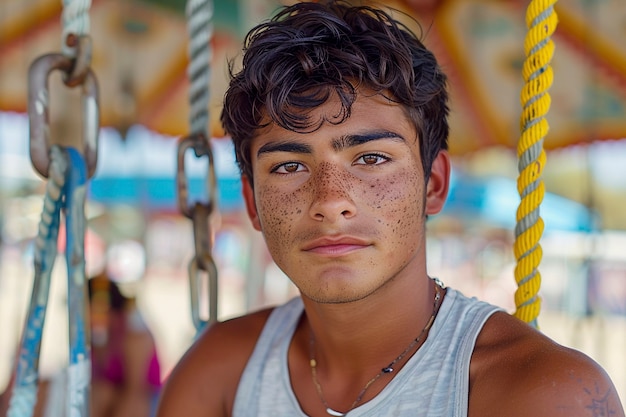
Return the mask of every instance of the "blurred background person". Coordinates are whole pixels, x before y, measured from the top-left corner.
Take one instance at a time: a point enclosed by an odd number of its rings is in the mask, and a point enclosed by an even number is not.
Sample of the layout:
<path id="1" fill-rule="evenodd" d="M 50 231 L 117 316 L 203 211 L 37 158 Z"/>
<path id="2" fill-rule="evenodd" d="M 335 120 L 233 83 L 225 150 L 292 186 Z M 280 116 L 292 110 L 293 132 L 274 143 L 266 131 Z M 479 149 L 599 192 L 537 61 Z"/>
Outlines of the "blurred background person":
<path id="1" fill-rule="evenodd" d="M 89 280 L 89 294 L 91 305 L 92 351 L 92 417 L 135 417 L 150 416 L 156 402 L 161 383 L 159 362 L 154 338 L 137 307 L 135 298 L 124 295 L 119 286 L 103 273 Z"/>

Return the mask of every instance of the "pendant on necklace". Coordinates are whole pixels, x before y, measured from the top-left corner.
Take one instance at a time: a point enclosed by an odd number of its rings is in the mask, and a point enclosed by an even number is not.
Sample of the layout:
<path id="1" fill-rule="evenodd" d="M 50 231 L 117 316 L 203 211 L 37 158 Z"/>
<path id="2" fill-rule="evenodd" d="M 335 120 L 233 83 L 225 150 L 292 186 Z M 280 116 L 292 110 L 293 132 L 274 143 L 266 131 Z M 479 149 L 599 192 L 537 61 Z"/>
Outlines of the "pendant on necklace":
<path id="1" fill-rule="evenodd" d="M 342 417 L 346 415 L 346 413 L 342 413 L 332 409 L 333 408 L 327 407 L 326 410 L 327 414 L 337 417 Z"/>

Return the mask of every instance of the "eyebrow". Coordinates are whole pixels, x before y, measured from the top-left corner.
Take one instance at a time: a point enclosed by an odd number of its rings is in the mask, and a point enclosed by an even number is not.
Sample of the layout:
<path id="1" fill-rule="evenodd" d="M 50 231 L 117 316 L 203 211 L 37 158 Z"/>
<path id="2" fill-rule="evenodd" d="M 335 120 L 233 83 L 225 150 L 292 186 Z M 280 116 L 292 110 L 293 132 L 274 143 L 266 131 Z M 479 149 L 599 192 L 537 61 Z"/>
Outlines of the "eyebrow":
<path id="1" fill-rule="evenodd" d="M 356 134 L 344 135 L 331 141 L 333 150 L 338 151 L 370 142 L 375 140 L 392 139 L 403 142 L 406 141 L 402 136 L 394 132 L 385 130 L 371 132 L 364 134 Z M 273 142 L 262 145 L 257 152 L 257 158 L 264 154 L 275 152 L 305 153 L 312 153 L 312 149 L 309 145 L 305 143 L 287 141 Z"/>
<path id="2" fill-rule="evenodd" d="M 345 135 L 333 140 L 332 145 L 333 149 L 337 151 L 367 143 L 371 141 L 387 139 L 392 139 L 403 142 L 406 140 L 402 136 L 394 132 L 385 130 L 383 131 L 376 131 L 364 134 L 357 134 Z"/>
<path id="3" fill-rule="evenodd" d="M 267 143 L 260 147 L 257 153 L 257 157 L 259 157 L 263 154 L 274 152 L 280 152 L 303 153 L 311 153 L 312 151 L 311 147 L 307 144 L 295 142 L 286 141 L 277 142 Z"/>

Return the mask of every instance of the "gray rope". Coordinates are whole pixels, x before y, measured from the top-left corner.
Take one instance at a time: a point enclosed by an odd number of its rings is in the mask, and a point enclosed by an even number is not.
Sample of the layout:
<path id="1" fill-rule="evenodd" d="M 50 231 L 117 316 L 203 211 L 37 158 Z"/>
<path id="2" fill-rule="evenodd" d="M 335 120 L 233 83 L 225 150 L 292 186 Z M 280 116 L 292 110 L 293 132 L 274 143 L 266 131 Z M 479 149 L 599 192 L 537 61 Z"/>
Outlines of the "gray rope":
<path id="1" fill-rule="evenodd" d="M 188 51 L 189 59 L 189 65 L 187 69 L 187 74 L 190 82 L 189 97 L 190 115 L 189 113 L 190 133 L 203 133 L 208 140 L 209 137 L 209 113 L 208 109 L 209 103 L 210 64 L 212 57 L 212 49 L 210 43 L 213 32 L 213 28 L 211 20 L 213 15 L 213 5 L 211 0 L 188 0 L 186 8 L 188 23 L 189 45 Z"/>

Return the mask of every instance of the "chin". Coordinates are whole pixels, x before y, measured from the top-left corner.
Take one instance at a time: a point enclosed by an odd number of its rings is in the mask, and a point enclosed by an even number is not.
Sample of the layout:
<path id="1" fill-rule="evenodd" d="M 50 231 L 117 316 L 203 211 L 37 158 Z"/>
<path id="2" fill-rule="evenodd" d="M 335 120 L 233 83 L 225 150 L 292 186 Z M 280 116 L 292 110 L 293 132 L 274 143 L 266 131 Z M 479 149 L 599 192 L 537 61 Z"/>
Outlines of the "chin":
<path id="1" fill-rule="evenodd" d="M 358 302 L 365 299 L 370 295 L 376 291 L 367 291 L 362 289 L 356 292 L 354 287 L 345 287 L 342 289 L 329 290 L 327 287 L 325 290 L 313 289 L 308 291 L 304 290 L 301 290 L 301 294 L 317 303 L 324 304 L 342 304 Z"/>

